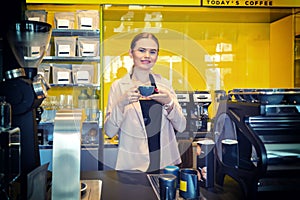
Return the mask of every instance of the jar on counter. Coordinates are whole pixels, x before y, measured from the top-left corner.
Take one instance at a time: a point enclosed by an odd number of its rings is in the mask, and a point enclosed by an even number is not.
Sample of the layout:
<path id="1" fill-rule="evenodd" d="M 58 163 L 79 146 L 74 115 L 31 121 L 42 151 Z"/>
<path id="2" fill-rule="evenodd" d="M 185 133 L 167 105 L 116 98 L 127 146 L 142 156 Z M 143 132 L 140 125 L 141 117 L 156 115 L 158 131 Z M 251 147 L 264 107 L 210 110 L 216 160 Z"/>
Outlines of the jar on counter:
<path id="1" fill-rule="evenodd" d="M 82 109 L 83 111 L 83 121 L 87 120 L 87 116 L 89 116 L 90 106 L 89 99 L 90 97 L 87 91 L 87 89 L 82 89 L 81 92 L 78 97 L 78 108 Z"/>
<path id="2" fill-rule="evenodd" d="M 89 100 L 90 100 L 90 113 L 89 111 L 90 116 L 88 118 L 89 121 L 98 121 L 99 119 L 99 98 L 100 100 L 98 93 L 97 95 L 98 90 L 97 89 L 93 89 L 92 95 L 91 93 Z"/>

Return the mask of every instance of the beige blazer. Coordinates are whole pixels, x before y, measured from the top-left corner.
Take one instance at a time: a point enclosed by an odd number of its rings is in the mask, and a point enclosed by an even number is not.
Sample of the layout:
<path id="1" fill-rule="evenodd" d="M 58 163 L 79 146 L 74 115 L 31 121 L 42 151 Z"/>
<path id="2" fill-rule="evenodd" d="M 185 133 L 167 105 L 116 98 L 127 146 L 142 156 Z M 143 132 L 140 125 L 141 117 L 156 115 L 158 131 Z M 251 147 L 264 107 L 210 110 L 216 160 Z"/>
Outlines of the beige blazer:
<path id="1" fill-rule="evenodd" d="M 146 171 L 149 165 L 149 154 L 147 136 L 141 109 L 139 101 L 126 106 L 123 113 L 116 104 L 120 96 L 124 94 L 125 91 L 134 86 L 129 74 L 126 74 L 123 78 L 119 79 L 112 83 L 109 94 L 104 125 L 104 130 L 109 137 L 114 137 L 117 133 L 119 136 L 119 142 L 117 158 L 115 169 L 118 170 L 137 170 Z M 161 149 L 160 153 L 161 157 L 160 162 L 161 169 L 168 165 L 181 164 L 181 159 L 176 138 L 174 129 L 182 133 L 186 127 L 186 119 L 182 112 L 182 109 L 177 100 L 176 94 L 168 80 L 157 74 L 153 74 L 158 89 L 163 87 L 171 92 L 174 103 L 174 107 L 170 113 L 162 108 L 162 120 L 160 132 L 161 134 Z"/>

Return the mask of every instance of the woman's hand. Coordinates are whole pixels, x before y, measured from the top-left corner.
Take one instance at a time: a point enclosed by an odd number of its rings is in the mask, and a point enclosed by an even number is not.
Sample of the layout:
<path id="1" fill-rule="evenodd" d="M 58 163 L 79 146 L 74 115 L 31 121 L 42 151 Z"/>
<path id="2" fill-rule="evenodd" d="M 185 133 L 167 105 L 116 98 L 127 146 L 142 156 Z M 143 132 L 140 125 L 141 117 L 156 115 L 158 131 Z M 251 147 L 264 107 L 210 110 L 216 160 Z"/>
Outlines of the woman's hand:
<path id="1" fill-rule="evenodd" d="M 140 94 L 137 86 L 135 86 L 131 88 L 124 93 L 121 97 L 119 101 L 119 106 L 125 107 L 127 105 L 138 101 L 141 96 L 141 94 Z"/>
<path id="2" fill-rule="evenodd" d="M 155 100 L 160 103 L 164 105 L 167 104 L 169 104 L 172 100 L 172 98 L 170 92 L 168 90 L 161 88 L 163 89 L 158 89 L 158 94 L 153 94 L 149 96 L 148 97 L 154 100 Z"/>

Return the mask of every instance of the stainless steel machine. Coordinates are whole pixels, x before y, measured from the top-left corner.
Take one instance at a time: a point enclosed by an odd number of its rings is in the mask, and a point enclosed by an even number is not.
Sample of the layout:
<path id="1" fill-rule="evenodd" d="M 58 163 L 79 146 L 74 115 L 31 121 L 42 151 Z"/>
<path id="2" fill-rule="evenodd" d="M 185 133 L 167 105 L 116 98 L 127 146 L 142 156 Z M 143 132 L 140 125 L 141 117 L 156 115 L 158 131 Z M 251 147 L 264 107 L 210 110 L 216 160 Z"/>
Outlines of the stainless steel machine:
<path id="1" fill-rule="evenodd" d="M 293 89 L 286 88 L 280 89 L 274 88 L 272 89 L 235 89 L 228 92 L 226 99 L 220 101 L 219 107 L 216 116 L 213 130 L 215 143 L 216 165 L 216 182 L 219 186 L 224 184 L 224 177 L 227 175 L 235 179 L 240 185 L 244 193 L 246 199 L 257 199 L 262 195 L 286 197 L 290 194 L 294 194 L 299 190 L 300 178 L 300 89 L 293 88 Z"/>
<path id="2" fill-rule="evenodd" d="M 197 140 L 198 138 L 202 138 L 206 137 L 211 134 L 207 129 L 207 126 L 209 118 L 208 112 L 208 108 L 211 103 L 211 94 L 207 91 L 176 91 L 178 101 L 182 108 L 183 113 L 185 116 L 187 121 L 186 128 L 183 132 L 175 134 L 178 140 L 179 150 L 181 154 L 182 163 L 180 167 L 193 167 L 194 160 L 193 147 L 193 141 Z"/>
<path id="3" fill-rule="evenodd" d="M 189 138 L 204 137 L 207 133 L 207 126 L 209 118 L 208 108 L 212 102 L 211 95 L 208 91 L 178 91 L 176 92 L 178 101 L 182 108 L 184 114 L 187 120 L 187 124 L 186 129 L 183 133 L 183 137 L 191 137 Z M 180 137 L 179 134 L 178 137 Z"/>

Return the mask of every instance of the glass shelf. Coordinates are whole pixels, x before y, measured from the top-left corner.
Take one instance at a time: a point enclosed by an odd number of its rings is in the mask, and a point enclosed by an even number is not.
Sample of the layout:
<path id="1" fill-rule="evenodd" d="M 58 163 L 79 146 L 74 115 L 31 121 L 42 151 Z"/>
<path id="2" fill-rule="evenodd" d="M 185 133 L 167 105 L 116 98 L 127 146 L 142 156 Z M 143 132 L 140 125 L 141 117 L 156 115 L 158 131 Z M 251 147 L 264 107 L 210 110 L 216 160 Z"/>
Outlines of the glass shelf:
<path id="1" fill-rule="evenodd" d="M 100 87 L 99 84 L 50 84 L 51 87 Z"/>
<path id="2" fill-rule="evenodd" d="M 53 29 L 52 32 L 52 36 L 79 36 L 96 37 L 100 37 L 100 30 L 88 30 L 72 29 Z"/>
<path id="3" fill-rule="evenodd" d="M 43 58 L 43 62 L 52 62 L 56 61 L 69 62 L 75 62 L 73 61 L 78 62 L 100 62 L 100 56 L 92 57 L 68 57 L 52 56 L 46 56 Z"/>

